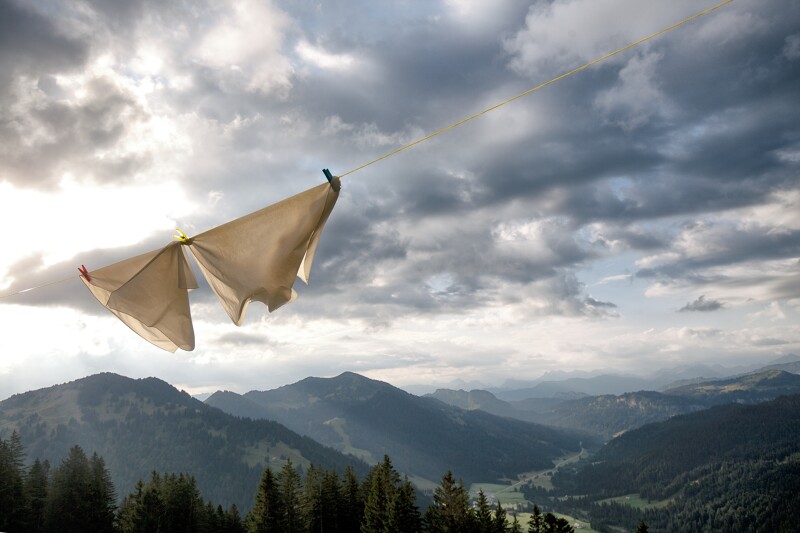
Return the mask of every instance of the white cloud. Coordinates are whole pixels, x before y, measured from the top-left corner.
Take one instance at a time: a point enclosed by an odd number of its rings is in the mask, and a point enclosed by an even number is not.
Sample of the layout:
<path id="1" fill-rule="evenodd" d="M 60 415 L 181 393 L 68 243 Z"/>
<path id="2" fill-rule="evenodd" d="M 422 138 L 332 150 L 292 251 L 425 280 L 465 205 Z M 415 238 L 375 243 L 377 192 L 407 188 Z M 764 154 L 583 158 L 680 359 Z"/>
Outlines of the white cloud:
<path id="1" fill-rule="evenodd" d="M 204 65 L 213 69 L 213 77 L 219 80 L 224 89 L 233 90 L 243 89 L 248 91 L 284 94 L 292 85 L 293 68 L 288 58 L 282 53 L 284 33 L 292 21 L 286 14 L 270 3 L 251 0 L 241 0 L 232 2 L 228 11 L 202 36 L 195 52 L 197 59 Z"/>
<path id="2" fill-rule="evenodd" d="M 296 46 L 296 51 L 301 58 L 308 63 L 322 69 L 337 70 L 346 70 L 354 66 L 356 60 L 352 55 L 346 54 L 334 54 L 327 51 L 323 47 L 313 45 L 302 39 Z"/>
<path id="3" fill-rule="evenodd" d="M 564 72 L 654 32 L 679 20 L 697 9 L 696 3 L 683 0 L 676 2 L 665 2 L 650 0 L 572 0 L 536 4 L 531 7 L 525 21 L 525 26 L 505 42 L 505 49 L 511 56 L 510 66 L 521 74 L 532 76 Z"/>
<path id="4" fill-rule="evenodd" d="M 78 182 L 66 175 L 58 189 L 46 192 L 17 188 L 8 183 L 0 182 L 0 225 L 5 250 L 0 260 L 0 281 L 6 276 L 8 270 L 15 262 L 36 254 L 42 254 L 43 268 L 74 257 L 81 252 L 92 249 L 121 247 L 135 244 L 155 232 L 163 232 L 167 242 L 173 233 L 178 218 L 192 211 L 194 207 L 177 183 L 168 181 L 158 184 L 134 184 L 100 188 Z M 87 265 L 91 269 L 106 265 Z"/>

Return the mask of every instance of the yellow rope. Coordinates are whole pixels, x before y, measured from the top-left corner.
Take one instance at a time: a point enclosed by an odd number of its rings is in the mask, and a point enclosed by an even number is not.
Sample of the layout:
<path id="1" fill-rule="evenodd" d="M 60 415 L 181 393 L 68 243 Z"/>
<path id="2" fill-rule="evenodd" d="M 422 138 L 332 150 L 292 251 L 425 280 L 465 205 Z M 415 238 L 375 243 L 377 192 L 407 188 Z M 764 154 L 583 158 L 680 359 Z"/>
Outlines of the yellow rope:
<path id="1" fill-rule="evenodd" d="M 80 276 L 72 276 L 40 285 L 33 287 L 27 288 L 16 292 L 0 295 L 0 299 L 8 298 L 17 295 L 39 289 L 45 287 L 53 285 L 62 283 L 79 277 Z"/>
<path id="2" fill-rule="evenodd" d="M 548 81 L 525 91 L 430 134 L 394 150 L 371 161 L 339 175 L 340 178 L 347 176 L 423 142 L 505 105 L 601 62 L 647 41 L 663 34 L 733 2 L 733 0 L 724 0 L 724 1 L 648 36 L 640 39 L 614 51 L 606 54 L 598 58 Z M 65 282 L 74 278 L 74 276 L 8 294 L 0 295 L 0 299 L 6 298 L 45 287 Z"/>
<path id="3" fill-rule="evenodd" d="M 432 138 L 516 100 L 601 62 L 656 37 L 714 11 L 734 1 L 732 0 L 724 0 L 724 1 L 648 36 L 638 40 L 565 73 L 483 110 L 421 138 L 394 150 L 371 161 L 339 175 L 341 178 L 358 171 Z"/>

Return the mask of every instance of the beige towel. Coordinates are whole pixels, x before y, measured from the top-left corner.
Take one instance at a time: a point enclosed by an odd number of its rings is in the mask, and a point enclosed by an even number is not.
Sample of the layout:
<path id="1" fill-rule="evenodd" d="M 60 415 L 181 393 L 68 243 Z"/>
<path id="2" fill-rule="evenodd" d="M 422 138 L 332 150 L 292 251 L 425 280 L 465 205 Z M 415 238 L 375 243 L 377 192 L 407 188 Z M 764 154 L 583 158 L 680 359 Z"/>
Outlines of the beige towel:
<path id="1" fill-rule="evenodd" d="M 90 272 L 91 281 L 81 278 L 98 300 L 138 334 L 158 347 L 174 352 L 178 348 L 189 350 L 194 349 L 194 335 L 189 307 L 188 289 L 198 287 L 180 245 L 186 244 L 196 259 L 203 273 L 228 314 L 236 325 L 242 325 L 249 301 L 262 301 L 272 311 L 296 298 L 296 294 L 292 288 L 295 277 L 300 277 L 307 284 L 320 234 L 338 198 L 340 184 L 337 177 L 331 183 L 318 186 L 275 204 L 200 234 L 184 243 L 175 242 L 163 248 Z"/>
<path id="2" fill-rule="evenodd" d="M 187 289 L 197 288 L 197 282 L 188 264 L 185 253 L 180 243 L 174 242 L 161 249 L 146 253 L 94 271 L 90 273 L 91 281 L 81 278 L 96 298 L 135 332 L 159 348 L 174 352 L 177 348 L 193 350 L 195 342 Z"/>
<path id="3" fill-rule="evenodd" d="M 262 301 L 272 311 L 297 297 L 292 288 L 296 276 L 307 283 L 319 236 L 338 198 L 338 187 L 326 183 L 255 212 L 200 234 L 191 239 L 189 247 L 211 287 L 219 298 L 225 310 L 236 325 L 241 325 L 249 302 Z"/>

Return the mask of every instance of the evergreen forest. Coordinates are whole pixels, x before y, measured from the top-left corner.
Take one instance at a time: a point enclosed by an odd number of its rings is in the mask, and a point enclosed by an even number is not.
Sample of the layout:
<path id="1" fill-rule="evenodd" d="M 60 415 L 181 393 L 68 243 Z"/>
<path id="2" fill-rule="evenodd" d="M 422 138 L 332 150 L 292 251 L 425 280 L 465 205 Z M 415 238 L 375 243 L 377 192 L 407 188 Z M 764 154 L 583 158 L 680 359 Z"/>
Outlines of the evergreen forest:
<path id="1" fill-rule="evenodd" d="M 10 533 L 218 533 L 264 533 L 269 532 L 302 533 L 322 532 L 335 533 L 524 533 L 565 533 L 575 531 L 566 520 L 551 513 L 542 513 L 536 505 L 527 525 L 508 514 L 500 504 L 491 505 L 482 491 L 471 504 L 467 488 L 448 471 L 433 492 L 432 500 L 424 512 L 420 512 L 418 494 L 407 477 L 401 477 L 387 455 L 360 480 L 350 465 L 341 474 L 311 465 L 304 472 L 289 459 L 278 472 L 266 466 L 256 488 L 251 510 L 243 516 L 235 503 L 226 508 L 203 498 L 192 474 L 153 472 L 148 480 L 140 480 L 120 501 L 103 458 L 94 453 L 89 458 L 79 445 L 73 446 L 64 460 L 55 467 L 36 458 L 29 467 L 25 467 L 25 452 L 18 433 L 14 432 L 8 440 L 0 440 L 0 530 Z"/>

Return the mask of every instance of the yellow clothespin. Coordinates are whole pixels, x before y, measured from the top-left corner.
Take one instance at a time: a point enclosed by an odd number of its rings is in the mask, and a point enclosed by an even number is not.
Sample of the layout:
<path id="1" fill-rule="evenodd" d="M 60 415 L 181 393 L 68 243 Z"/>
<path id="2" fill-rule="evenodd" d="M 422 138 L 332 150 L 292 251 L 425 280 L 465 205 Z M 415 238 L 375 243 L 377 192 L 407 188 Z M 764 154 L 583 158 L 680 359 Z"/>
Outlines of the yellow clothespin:
<path id="1" fill-rule="evenodd" d="M 178 235 L 173 236 L 173 238 L 183 244 L 190 244 L 191 239 L 182 231 L 179 229 L 175 229 L 178 233 Z"/>

